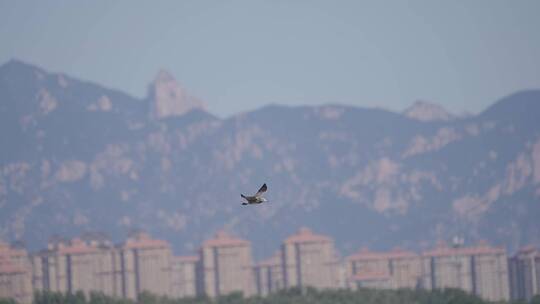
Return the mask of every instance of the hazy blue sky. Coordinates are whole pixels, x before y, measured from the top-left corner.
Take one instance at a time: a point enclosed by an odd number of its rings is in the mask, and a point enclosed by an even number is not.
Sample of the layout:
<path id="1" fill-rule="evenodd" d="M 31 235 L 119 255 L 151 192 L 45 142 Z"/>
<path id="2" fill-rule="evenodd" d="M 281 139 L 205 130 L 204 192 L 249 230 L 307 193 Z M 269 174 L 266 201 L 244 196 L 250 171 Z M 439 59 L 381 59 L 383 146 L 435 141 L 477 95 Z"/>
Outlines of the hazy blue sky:
<path id="1" fill-rule="evenodd" d="M 210 111 L 221 116 L 256 108 L 268 103 L 297 104 L 346 103 L 360 106 L 379 107 L 400 111 L 416 100 L 434 101 L 456 112 L 478 112 L 499 98 L 520 89 L 540 87 L 540 1 L 350 1 L 43 1 L 0 1 L 0 64 L 14 57 L 38 65 L 52 71 L 58 71 L 120 89 L 139 97 L 145 96 L 148 84 L 160 68 L 168 69 L 190 92 L 206 101 Z"/>

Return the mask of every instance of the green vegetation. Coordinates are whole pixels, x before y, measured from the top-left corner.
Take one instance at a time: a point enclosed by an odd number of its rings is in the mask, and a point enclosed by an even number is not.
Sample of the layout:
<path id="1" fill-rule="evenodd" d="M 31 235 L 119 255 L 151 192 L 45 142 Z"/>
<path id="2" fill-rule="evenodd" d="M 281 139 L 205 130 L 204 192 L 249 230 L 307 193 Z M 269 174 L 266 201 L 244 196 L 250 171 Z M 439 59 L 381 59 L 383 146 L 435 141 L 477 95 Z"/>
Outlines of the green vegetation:
<path id="1" fill-rule="evenodd" d="M 535 296 L 531 299 L 530 304 L 540 304 L 540 295 L 537 295 Z"/>
<path id="2" fill-rule="evenodd" d="M 385 290 L 363 289 L 357 291 L 343 290 L 331 290 L 319 291 L 308 287 L 302 294 L 300 288 L 290 288 L 263 298 L 256 296 L 244 298 L 241 293 L 233 293 L 214 300 L 206 297 L 172 299 L 167 297 L 157 296 L 147 292 L 141 293 L 136 304 L 410 304 L 487 304 L 490 303 L 460 290 L 452 289 L 430 291 L 422 290 Z M 102 293 L 94 292 L 87 297 L 80 291 L 74 294 L 63 294 L 55 292 L 39 292 L 35 294 L 34 304 L 135 304 L 134 301 L 107 296 Z M 530 304 L 540 304 L 540 296 L 536 296 L 531 300 Z M 12 300 L 0 299 L 0 304 L 16 304 Z M 515 302 L 511 304 L 526 303 L 524 302 Z"/>
<path id="3" fill-rule="evenodd" d="M 15 300 L 6 298 L 0 298 L 0 304 L 17 304 Z"/>

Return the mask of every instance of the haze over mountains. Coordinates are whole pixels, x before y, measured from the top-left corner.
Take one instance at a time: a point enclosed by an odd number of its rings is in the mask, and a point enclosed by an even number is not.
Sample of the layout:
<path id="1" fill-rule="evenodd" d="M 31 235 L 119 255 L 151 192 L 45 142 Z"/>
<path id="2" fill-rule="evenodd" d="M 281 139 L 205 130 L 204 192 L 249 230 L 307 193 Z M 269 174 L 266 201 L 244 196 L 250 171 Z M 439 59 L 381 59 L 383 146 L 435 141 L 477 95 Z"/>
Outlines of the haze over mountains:
<path id="1" fill-rule="evenodd" d="M 162 70 L 150 86 L 147 98 L 137 99 L 121 92 L 59 74 L 53 74 L 31 65 L 13 60 L 0 66 L 0 238 L 23 241 L 32 249 L 42 248 L 51 235 L 71 236 L 86 231 L 104 231 L 117 241 L 134 229 L 144 229 L 158 237 L 171 241 L 179 253 L 194 252 L 202 240 L 223 227 L 252 241 L 257 258 L 271 255 L 285 237 L 303 225 L 334 237 L 341 252 L 347 254 L 362 246 L 384 249 L 399 246 L 414 249 L 429 248 L 437 241 L 459 235 L 471 243 L 483 239 L 513 249 L 526 244 L 540 245 L 540 91 L 533 90 L 514 93 L 497 101 L 480 114 L 466 117 L 455 116 L 432 104 L 419 102 L 402 113 L 338 105 L 291 107 L 275 105 L 221 119 L 205 111 L 204 103 L 179 86 L 171 75 Z M 267 182 L 269 204 L 241 207 L 240 192 L 255 191 L 263 182 Z"/>

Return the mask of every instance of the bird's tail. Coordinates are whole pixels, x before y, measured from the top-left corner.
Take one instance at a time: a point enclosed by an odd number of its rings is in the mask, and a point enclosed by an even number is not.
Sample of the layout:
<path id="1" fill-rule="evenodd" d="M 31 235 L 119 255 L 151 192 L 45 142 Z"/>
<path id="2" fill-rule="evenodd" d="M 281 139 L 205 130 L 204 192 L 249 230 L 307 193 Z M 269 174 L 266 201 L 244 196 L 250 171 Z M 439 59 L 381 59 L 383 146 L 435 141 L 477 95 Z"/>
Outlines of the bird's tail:
<path id="1" fill-rule="evenodd" d="M 245 197 L 242 193 L 241 196 L 241 197 L 245 199 L 246 197 L 246 195 Z"/>

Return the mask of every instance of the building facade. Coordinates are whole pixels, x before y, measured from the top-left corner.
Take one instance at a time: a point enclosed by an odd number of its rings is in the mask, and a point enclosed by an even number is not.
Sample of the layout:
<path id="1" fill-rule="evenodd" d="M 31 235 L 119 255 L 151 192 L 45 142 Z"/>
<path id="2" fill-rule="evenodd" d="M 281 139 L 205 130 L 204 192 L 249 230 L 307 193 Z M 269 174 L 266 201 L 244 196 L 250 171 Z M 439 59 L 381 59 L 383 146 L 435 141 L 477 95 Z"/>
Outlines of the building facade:
<path id="1" fill-rule="evenodd" d="M 441 245 L 430 251 L 424 252 L 422 258 L 423 274 L 423 287 L 428 289 L 443 288 L 458 288 L 490 301 L 509 300 L 508 268 L 506 252 L 503 248 L 493 248 L 484 243 L 478 245 L 473 247 L 454 248 Z"/>
<path id="2" fill-rule="evenodd" d="M 255 271 L 257 287 L 257 293 L 261 296 L 265 296 L 278 290 L 284 288 L 284 280 L 283 271 L 282 256 L 281 252 L 278 251 L 271 257 L 259 263 L 255 266 Z"/>
<path id="3" fill-rule="evenodd" d="M 33 290 L 32 291 L 31 269 L 28 256 L 25 250 L 12 247 L 0 241 L 0 298 L 13 298 L 18 302 L 24 304 L 29 304 L 32 302 Z"/>
<path id="4" fill-rule="evenodd" d="M 537 248 L 525 247 L 508 260 L 504 248 L 495 248 L 483 243 L 470 247 L 449 247 L 441 243 L 433 249 L 419 254 L 398 249 L 387 252 L 376 252 L 362 250 L 346 258 L 343 263 L 339 261 L 331 238 L 317 234 L 306 228 L 301 228 L 298 232 L 285 239 L 279 251 L 257 265 L 253 265 L 250 242 L 221 231 L 201 245 L 198 256 L 173 256 L 170 244 L 166 241 L 154 239 L 146 233 L 139 233 L 131 236 L 122 244 L 115 246 L 105 238 L 85 237 L 75 238 L 71 240 L 53 239 L 46 249 L 29 257 L 25 250 L 0 243 L 0 297 L 11 297 L 24 304 L 31 303 L 33 292 L 42 290 L 66 293 L 82 291 L 87 295 L 93 291 L 120 298 L 137 299 L 140 293 L 147 291 L 153 294 L 175 298 L 190 297 L 202 294 L 213 297 L 239 292 L 247 296 L 256 295 L 265 296 L 283 288 L 298 287 L 313 287 L 319 289 L 347 287 L 384 289 L 415 288 L 433 289 L 458 288 L 489 301 L 501 301 L 511 299 L 528 300 L 540 292 L 540 252 Z"/>
<path id="5" fill-rule="evenodd" d="M 93 291 L 98 291 L 110 296 L 122 296 L 121 290 L 120 275 L 118 271 L 120 264 L 118 253 L 108 240 L 84 240 L 80 238 L 75 238 L 70 241 L 62 241 L 49 243 L 48 249 L 32 256 L 33 280 L 34 289 L 65 293 L 67 292 L 74 293 L 78 291 L 83 291 L 87 296 Z"/>
<path id="6" fill-rule="evenodd" d="M 540 249 L 530 246 L 521 249 L 513 256 L 509 259 L 509 271 L 511 290 L 511 296 L 512 300 L 524 300 L 529 301 L 534 296 L 540 294 Z"/>
<path id="7" fill-rule="evenodd" d="M 327 236 L 315 234 L 307 228 L 301 228 L 297 233 L 287 238 L 282 245 L 282 263 L 285 287 L 312 287 L 320 289 L 335 288 L 340 287 L 339 268 L 339 260 L 335 252 L 333 240 Z"/>
<path id="8" fill-rule="evenodd" d="M 31 257 L 33 272 L 32 281 L 35 290 L 41 290 L 66 293 L 74 293 L 82 290 L 87 296 L 93 291 L 101 292 L 105 295 L 132 299 L 136 299 L 141 292 L 146 291 L 159 295 L 172 295 L 170 278 L 171 272 L 171 250 L 168 242 L 152 239 L 148 234 L 140 233 L 130 237 L 121 246 L 113 246 L 109 240 L 102 238 L 75 238 L 69 241 L 56 239 L 50 242 L 47 249 Z"/>
<path id="9" fill-rule="evenodd" d="M 198 279 L 197 290 L 199 294 L 204 294 L 210 297 L 214 297 L 228 294 L 234 292 L 240 292 L 247 296 L 254 295 L 256 290 L 251 249 L 251 244 L 247 241 L 233 236 L 224 231 L 219 231 L 215 237 L 204 242 L 199 252 L 199 261 L 197 269 Z"/>
<path id="10" fill-rule="evenodd" d="M 421 281 L 422 275 L 421 259 L 419 255 L 413 252 L 396 249 L 389 252 L 372 252 L 364 248 L 357 253 L 346 258 L 346 270 L 349 285 L 355 287 L 361 283 L 363 288 L 367 284 L 376 284 L 378 288 L 386 287 L 394 289 L 405 288 L 409 288 L 413 289 L 419 287 Z"/>
<path id="11" fill-rule="evenodd" d="M 196 269 L 199 258 L 196 256 L 177 256 L 172 258 L 171 263 L 171 296 L 175 298 L 192 297 L 196 297 Z"/>
<path id="12" fill-rule="evenodd" d="M 171 270 L 172 252 L 170 244 L 163 240 L 153 239 L 146 233 L 139 233 L 131 236 L 117 249 L 120 251 L 123 297 L 136 300 L 139 294 L 146 291 L 157 295 L 166 296 L 172 296 L 171 283 Z"/>
<path id="13" fill-rule="evenodd" d="M 361 273 L 363 272 L 352 275 L 353 276 L 349 277 L 348 284 L 348 288 L 355 290 L 359 288 L 382 289 L 393 289 L 392 282 L 392 278 L 388 273 L 384 272 L 373 272 Z"/>

